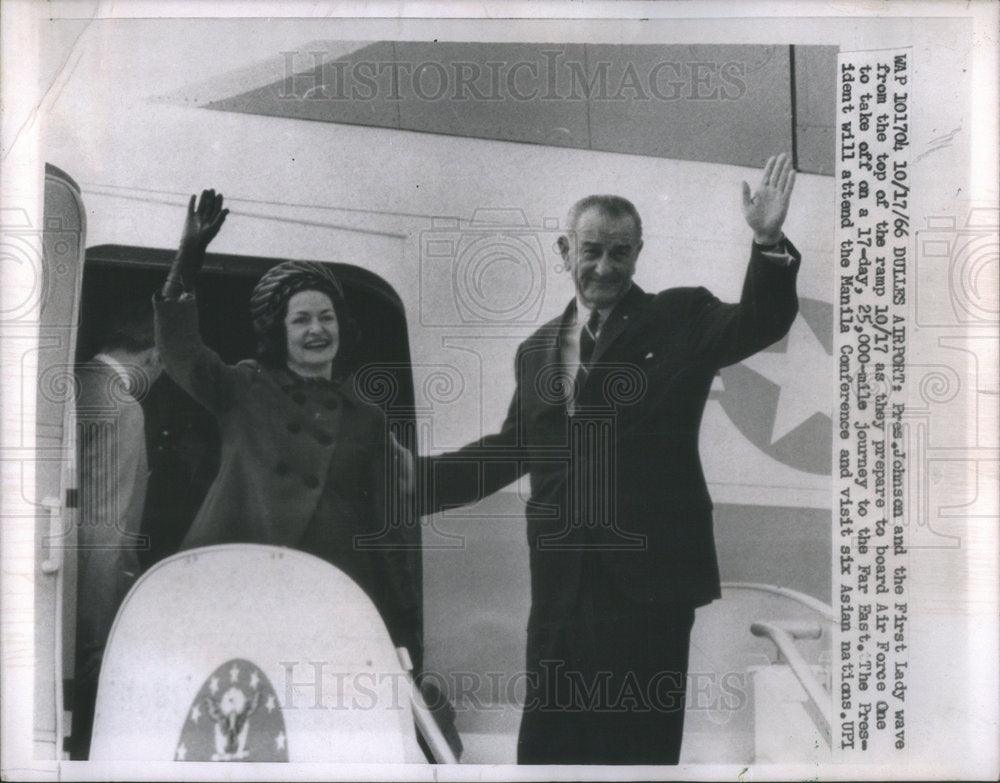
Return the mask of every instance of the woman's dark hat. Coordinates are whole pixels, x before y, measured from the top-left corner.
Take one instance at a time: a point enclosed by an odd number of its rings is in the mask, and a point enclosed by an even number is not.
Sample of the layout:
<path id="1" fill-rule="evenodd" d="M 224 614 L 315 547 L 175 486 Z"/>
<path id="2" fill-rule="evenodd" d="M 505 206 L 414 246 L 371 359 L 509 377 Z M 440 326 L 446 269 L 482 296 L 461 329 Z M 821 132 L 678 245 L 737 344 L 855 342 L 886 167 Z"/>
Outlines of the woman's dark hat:
<path id="1" fill-rule="evenodd" d="M 260 278 L 251 295 L 250 302 L 250 310 L 255 332 L 259 335 L 267 334 L 293 294 L 305 290 L 317 290 L 328 294 L 335 307 L 344 299 L 343 288 L 331 268 L 327 265 L 315 262 L 299 261 L 286 261 L 271 268 Z"/>

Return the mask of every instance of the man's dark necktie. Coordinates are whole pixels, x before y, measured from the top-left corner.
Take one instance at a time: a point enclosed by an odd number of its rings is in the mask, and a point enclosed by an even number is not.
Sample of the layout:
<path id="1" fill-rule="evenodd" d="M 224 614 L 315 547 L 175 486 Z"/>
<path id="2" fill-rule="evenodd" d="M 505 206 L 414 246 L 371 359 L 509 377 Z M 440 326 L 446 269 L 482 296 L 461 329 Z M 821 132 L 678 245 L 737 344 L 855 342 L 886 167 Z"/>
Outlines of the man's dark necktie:
<path id="1" fill-rule="evenodd" d="M 576 396 L 580 395 L 579 391 L 590 370 L 590 363 L 596 342 L 596 334 L 599 328 L 600 320 L 600 312 L 595 308 L 591 312 L 588 320 L 580 334 L 579 349 L 579 356 L 580 364 L 576 379 Z"/>
<path id="2" fill-rule="evenodd" d="M 596 334 L 598 330 L 600 322 L 600 314 L 599 310 L 595 309 L 591 311 L 589 319 L 581 332 L 580 341 L 580 363 L 582 367 L 589 371 L 589 365 L 596 342 Z"/>

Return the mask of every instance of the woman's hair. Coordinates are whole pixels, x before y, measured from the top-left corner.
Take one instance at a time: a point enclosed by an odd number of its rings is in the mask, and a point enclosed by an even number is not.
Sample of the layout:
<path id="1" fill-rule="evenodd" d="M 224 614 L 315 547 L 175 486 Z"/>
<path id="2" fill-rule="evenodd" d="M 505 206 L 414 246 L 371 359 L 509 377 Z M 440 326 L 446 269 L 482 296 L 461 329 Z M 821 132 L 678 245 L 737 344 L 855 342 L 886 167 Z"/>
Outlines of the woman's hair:
<path id="1" fill-rule="evenodd" d="M 284 321 L 287 315 L 289 301 L 294 294 L 308 290 L 318 291 L 329 297 L 337 317 L 339 336 L 339 347 L 334 361 L 335 370 L 343 367 L 360 340 L 360 330 L 349 309 L 340 282 L 328 266 L 317 262 L 287 261 L 273 267 L 260 278 L 251 295 L 250 307 L 254 330 L 257 340 L 257 355 L 262 364 L 271 368 L 284 368 L 287 361 L 287 336 Z"/>

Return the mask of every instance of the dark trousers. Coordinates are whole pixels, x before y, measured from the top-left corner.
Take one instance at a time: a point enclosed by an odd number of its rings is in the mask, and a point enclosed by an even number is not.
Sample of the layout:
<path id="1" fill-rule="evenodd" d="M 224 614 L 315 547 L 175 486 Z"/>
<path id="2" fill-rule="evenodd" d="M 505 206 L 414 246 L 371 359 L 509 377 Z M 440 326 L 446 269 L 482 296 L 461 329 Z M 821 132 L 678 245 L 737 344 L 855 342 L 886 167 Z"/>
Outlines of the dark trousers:
<path id="1" fill-rule="evenodd" d="M 594 557 L 588 556 L 579 595 L 573 610 L 559 622 L 529 626 L 526 699 L 518 741 L 518 764 L 678 764 L 683 730 L 690 632 L 694 621 L 694 607 L 666 602 L 638 603 L 616 594 L 603 584 Z"/>

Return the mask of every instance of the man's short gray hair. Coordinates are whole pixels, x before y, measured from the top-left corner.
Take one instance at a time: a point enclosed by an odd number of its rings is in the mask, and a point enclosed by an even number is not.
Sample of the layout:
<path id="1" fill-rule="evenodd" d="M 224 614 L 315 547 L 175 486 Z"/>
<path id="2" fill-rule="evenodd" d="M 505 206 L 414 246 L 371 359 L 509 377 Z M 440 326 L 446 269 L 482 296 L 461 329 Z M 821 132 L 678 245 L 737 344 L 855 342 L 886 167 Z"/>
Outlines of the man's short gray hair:
<path id="1" fill-rule="evenodd" d="M 632 218 L 638 239 L 642 238 L 642 222 L 639 214 L 633 203 L 627 199 L 616 195 L 590 195 L 579 200 L 570 208 L 567 219 L 567 231 L 574 231 L 578 220 L 581 214 L 590 209 L 595 208 L 600 210 L 609 217 L 618 218 L 627 216 Z"/>

